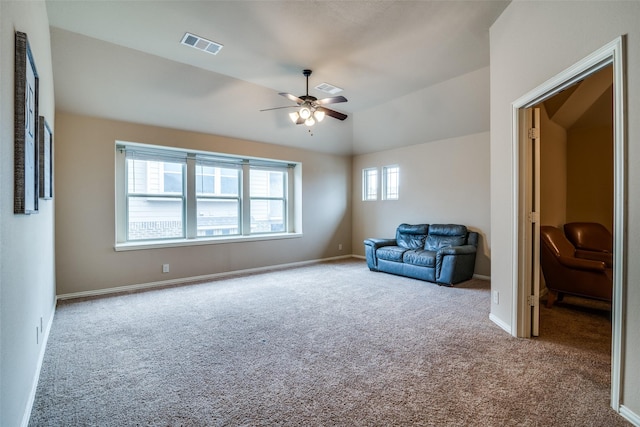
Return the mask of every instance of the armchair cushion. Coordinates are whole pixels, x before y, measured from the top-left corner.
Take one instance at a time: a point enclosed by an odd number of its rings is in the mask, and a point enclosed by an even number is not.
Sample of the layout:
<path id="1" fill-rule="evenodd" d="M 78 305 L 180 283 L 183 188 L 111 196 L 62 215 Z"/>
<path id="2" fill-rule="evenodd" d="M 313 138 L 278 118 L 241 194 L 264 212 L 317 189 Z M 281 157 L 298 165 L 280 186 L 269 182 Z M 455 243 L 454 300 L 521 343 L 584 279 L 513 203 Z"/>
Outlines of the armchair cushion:
<path id="1" fill-rule="evenodd" d="M 448 225 L 433 225 L 429 226 L 429 233 L 425 241 L 424 249 L 432 251 L 437 251 L 441 248 L 464 245 L 467 237 L 467 230 L 465 226 L 459 225 Z"/>
<path id="2" fill-rule="evenodd" d="M 611 234 L 604 225 L 592 222 L 572 222 L 564 225 L 564 231 L 567 238 L 575 247 L 575 249 L 613 253 L 613 239 Z"/>
<path id="3" fill-rule="evenodd" d="M 579 258 L 594 260 L 604 262 L 609 267 L 613 267 L 613 237 L 606 227 L 602 224 L 591 222 L 572 222 L 564 225 L 564 231 L 567 238 L 575 247 L 575 256 Z"/>
<path id="4" fill-rule="evenodd" d="M 407 249 L 417 249 L 423 247 L 427 236 L 429 226 L 427 224 L 411 225 L 402 223 L 397 229 L 396 238 L 397 246 Z"/>
<path id="5" fill-rule="evenodd" d="M 397 246 L 385 246 L 380 248 L 375 252 L 379 260 L 383 260 L 397 262 L 402 262 L 404 253 L 408 251 L 408 249 Z"/>
<path id="6" fill-rule="evenodd" d="M 402 261 L 405 263 L 420 266 L 431 267 L 435 267 L 436 261 L 436 252 L 422 249 L 418 249 L 416 250 L 411 250 L 404 253 Z"/>

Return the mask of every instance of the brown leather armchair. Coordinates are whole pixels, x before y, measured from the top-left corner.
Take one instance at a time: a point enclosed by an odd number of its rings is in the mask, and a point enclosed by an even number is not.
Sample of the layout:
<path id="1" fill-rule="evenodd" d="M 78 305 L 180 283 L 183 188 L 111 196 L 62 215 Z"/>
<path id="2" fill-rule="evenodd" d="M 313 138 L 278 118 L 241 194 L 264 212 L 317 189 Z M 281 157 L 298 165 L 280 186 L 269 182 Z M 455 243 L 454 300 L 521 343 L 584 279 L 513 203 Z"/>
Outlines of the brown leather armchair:
<path id="1" fill-rule="evenodd" d="M 540 226 L 540 232 L 541 242 L 540 246 L 541 256 L 540 260 L 545 282 L 550 294 L 547 303 L 547 307 L 551 307 L 554 302 L 556 292 L 559 300 L 565 293 L 584 297 L 607 301 L 611 302 L 613 285 L 612 280 L 612 271 L 605 262 L 575 257 L 575 248 L 560 229 L 552 226 Z"/>
<path id="2" fill-rule="evenodd" d="M 572 222 L 564 225 L 564 231 L 567 238 L 576 247 L 576 257 L 606 262 L 607 267 L 611 268 L 613 264 L 613 238 L 608 229 L 601 224 L 592 222 Z"/>

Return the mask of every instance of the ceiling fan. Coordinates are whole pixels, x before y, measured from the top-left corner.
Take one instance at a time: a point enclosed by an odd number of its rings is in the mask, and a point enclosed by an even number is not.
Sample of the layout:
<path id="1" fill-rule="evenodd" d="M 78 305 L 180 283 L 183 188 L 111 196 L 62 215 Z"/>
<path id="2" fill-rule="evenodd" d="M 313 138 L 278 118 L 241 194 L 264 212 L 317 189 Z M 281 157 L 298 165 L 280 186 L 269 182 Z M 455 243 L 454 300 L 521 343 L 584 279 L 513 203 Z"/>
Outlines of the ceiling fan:
<path id="1" fill-rule="evenodd" d="M 305 124 L 312 127 L 316 122 L 322 121 L 326 115 L 341 120 L 345 120 L 348 116 L 345 114 L 324 107 L 325 105 L 344 102 L 348 101 L 344 96 L 337 96 L 325 98 L 319 100 L 315 97 L 309 95 L 309 77 L 313 71 L 305 69 L 302 74 L 306 77 L 306 95 L 297 96 L 287 93 L 280 93 L 278 94 L 294 102 L 300 107 L 298 111 L 289 114 L 292 121 L 296 124 Z M 278 107 L 260 110 L 261 111 L 266 111 L 285 108 L 292 108 L 296 106 L 288 106 L 284 107 Z"/>

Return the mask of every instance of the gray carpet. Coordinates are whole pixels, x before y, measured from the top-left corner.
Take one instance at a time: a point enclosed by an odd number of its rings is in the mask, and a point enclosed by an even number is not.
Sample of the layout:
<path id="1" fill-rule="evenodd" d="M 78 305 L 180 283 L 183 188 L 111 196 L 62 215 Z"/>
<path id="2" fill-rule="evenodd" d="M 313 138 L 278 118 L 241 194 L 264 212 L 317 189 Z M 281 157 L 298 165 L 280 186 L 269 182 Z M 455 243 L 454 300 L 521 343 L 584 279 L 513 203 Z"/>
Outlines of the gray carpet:
<path id="1" fill-rule="evenodd" d="M 474 279 L 451 288 L 386 274 L 369 272 L 362 260 L 346 260 L 196 284 L 102 298 L 60 303 L 55 315 L 31 417 L 30 426 L 569 426 L 616 426 L 629 425 L 609 407 L 610 379 L 610 322 L 608 309 L 568 299 L 551 309 L 542 309 L 542 337 L 533 340 L 515 339 L 488 320 L 490 301 L 489 282 Z"/>

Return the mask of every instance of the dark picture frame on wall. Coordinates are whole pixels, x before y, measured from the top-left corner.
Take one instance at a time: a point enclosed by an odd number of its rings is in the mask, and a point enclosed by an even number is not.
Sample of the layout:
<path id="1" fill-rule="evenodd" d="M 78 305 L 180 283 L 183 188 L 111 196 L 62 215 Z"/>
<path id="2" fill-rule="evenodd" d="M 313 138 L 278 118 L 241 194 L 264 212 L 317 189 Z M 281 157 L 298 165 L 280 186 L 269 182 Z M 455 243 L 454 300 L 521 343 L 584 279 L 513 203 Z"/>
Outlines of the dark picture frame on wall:
<path id="1" fill-rule="evenodd" d="M 40 115 L 38 123 L 39 130 L 38 134 L 39 148 L 39 192 L 40 198 L 47 199 L 53 199 L 53 135 L 49 126 L 45 118 Z"/>
<path id="2" fill-rule="evenodd" d="M 32 214 L 38 212 L 39 187 L 39 174 L 38 117 L 39 80 L 37 71 L 26 33 L 15 32 L 15 82 L 14 127 L 15 131 L 14 144 L 14 214 Z"/>

